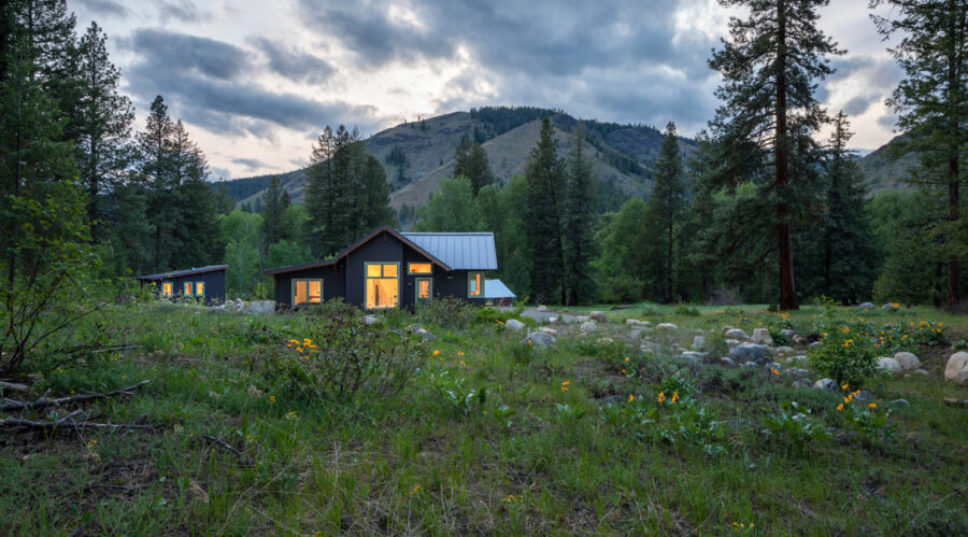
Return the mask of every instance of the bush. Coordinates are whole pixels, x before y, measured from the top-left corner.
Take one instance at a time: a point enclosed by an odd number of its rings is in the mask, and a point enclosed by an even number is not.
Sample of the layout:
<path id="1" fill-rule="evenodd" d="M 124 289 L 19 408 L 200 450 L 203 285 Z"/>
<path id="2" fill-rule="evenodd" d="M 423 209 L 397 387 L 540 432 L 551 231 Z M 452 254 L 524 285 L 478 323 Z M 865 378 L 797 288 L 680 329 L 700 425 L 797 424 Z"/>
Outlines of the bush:
<path id="1" fill-rule="evenodd" d="M 451 297 L 444 297 L 429 302 L 416 310 L 416 315 L 422 322 L 455 329 L 464 329 L 477 319 L 477 312 L 475 307 L 462 300 Z"/>
<path id="2" fill-rule="evenodd" d="M 696 307 L 683 304 L 680 304 L 674 309 L 674 313 L 678 315 L 687 316 L 700 316 L 700 311 Z"/>
<path id="3" fill-rule="evenodd" d="M 825 306 L 824 321 L 818 326 L 823 333 L 823 339 L 810 356 L 811 365 L 818 372 L 832 378 L 840 384 L 847 383 L 853 386 L 859 386 L 876 371 L 876 359 L 880 350 L 869 334 L 869 327 L 861 323 L 842 323 L 833 320 L 834 305 L 830 300 Z"/>
<path id="4" fill-rule="evenodd" d="M 375 329 L 364 324 L 357 309 L 339 302 L 315 310 L 326 315 L 313 320 L 309 326 L 309 338 L 289 340 L 280 355 L 267 361 L 267 377 L 283 382 L 282 389 L 291 396 L 309 401 L 349 401 L 362 392 L 368 397 L 391 395 L 396 393 L 408 383 L 417 368 L 420 348 L 416 342 L 390 334 L 381 334 Z"/>

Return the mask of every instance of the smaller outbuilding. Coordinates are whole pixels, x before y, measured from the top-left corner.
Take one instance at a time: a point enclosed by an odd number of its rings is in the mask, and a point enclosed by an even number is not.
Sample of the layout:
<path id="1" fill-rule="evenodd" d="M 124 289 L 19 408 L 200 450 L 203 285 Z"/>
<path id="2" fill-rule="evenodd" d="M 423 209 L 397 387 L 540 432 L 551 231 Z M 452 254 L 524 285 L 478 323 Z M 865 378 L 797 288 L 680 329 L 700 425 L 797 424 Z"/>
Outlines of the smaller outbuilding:
<path id="1" fill-rule="evenodd" d="M 226 271 L 230 265 L 213 265 L 202 267 L 135 277 L 143 284 L 154 284 L 156 296 L 163 299 L 193 299 L 197 302 L 209 305 L 224 303 L 226 298 Z"/>
<path id="2" fill-rule="evenodd" d="M 487 305 L 495 306 L 508 307 L 513 306 L 513 301 L 517 296 L 499 279 L 485 280 L 484 293 L 484 298 Z"/>

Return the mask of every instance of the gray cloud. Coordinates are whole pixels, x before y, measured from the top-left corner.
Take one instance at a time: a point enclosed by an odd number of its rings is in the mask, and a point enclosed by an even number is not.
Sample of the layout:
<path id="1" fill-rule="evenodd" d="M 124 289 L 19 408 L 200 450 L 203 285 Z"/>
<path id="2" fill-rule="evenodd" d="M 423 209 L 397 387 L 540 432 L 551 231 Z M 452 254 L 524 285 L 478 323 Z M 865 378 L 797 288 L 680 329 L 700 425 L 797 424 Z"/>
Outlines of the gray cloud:
<path id="1" fill-rule="evenodd" d="M 867 94 L 855 96 L 846 103 L 843 107 L 843 111 L 850 116 L 856 116 L 864 113 L 875 103 L 881 100 L 882 96 L 883 95 L 875 93 L 876 94 Z"/>
<path id="2" fill-rule="evenodd" d="M 114 0 L 74 0 L 96 14 L 104 16 L 110 16 L 122 18 L 126 17 L 129 13 L 128 9 Z"/>
<path id="3" fill-rule="evenodd" d="M 136 52 L 142 55 L 149 62 L 170 70 L 193 70 L 207 76 L 222 79 L 233 79 L 250 67 L 248 53 L 233 45 L 207 38 L 155 29 L 140 29 L 135 31 L 127 45 Z"/>
<path id="4" fill-rule="evenodd" d="M 155 0 L 155 4 L 157 8 L 162 21 L 166 22 L 172 19 L 182 22 L 190 23 L 208 21 L 211 16 L 208 12 L 201 10 L 190 0 Z"/>
<path id="5" fill-rule="evenodd" d="M 242 165 L 251 170 L 256 169 L 270 168 L 274 167 L 263 162 L 257 159 L 247 158 L 233 158 L 231 161 L 236 164 Z"/>
<path id="6" fill-rule="evenodd" d="M 276 73 L 296 82 L 324 83 L 335 71 L 334 67 L 324 60 L 310 54 L 296 51 L 282 43 L 263 38 L 254 37 L 249 40 L 264 53 L 268 59 L 270 69 Z"/>

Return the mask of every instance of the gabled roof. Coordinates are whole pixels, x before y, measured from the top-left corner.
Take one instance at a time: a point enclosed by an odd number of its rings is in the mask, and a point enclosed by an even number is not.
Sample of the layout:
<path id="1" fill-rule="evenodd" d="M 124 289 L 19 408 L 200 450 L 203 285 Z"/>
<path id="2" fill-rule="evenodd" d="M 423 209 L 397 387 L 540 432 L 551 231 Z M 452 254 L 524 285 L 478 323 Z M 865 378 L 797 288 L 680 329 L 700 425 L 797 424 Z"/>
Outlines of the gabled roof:
<path id="1" fill-rule="evenodd" d="M 401 234 L 414 242 L 424 250 L 442 260 L 454 270 L 496 270 L 498 267 L 493 233 L 489 232 L 431 233 L 416 233 L 406 232 Z"/>
<path id="2" fill-rule="evenodd" d="M 336 263 L 351 253 L 383 232 L 387 233 L 414 249 L 445 270 L 449 271 L 454 269 L 446 263 L 434 255 L 426 251 L 399 232 L 388 226 L 381 226 L 369 234 L 352 245 L 346 248 L 332 258 L 299 265 L 275 268 L 263 270 L 264 274 L 272 275 L 289 272 L 332 265 Z"/>
<path id="3" fill-rule="evenodd" d="M 185 276 L 190 276 L 210 272 L 226 270 L 230 265 L 213 265 L 196 268 L 182 270 L 141 276 L 137 276 L 136 279 L 144 281 L 152 281 L 170 279 Z"/>
<path id="4" fill-rule="evenodd" d="M 516 296 L 500 279 L 495 279 L 493 280 L 485 280 L 484 291 L 484 298 L 487 299 L 510 298 L 516 298 Z"/>

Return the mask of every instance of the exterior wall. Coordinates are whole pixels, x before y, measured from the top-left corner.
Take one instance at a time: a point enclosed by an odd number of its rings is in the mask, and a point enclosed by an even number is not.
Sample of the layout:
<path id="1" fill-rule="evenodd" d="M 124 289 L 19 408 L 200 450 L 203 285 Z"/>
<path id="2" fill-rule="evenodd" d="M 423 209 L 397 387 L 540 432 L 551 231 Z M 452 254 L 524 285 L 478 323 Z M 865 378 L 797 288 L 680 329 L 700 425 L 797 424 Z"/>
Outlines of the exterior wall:
<path id="1" fill-rule="evenodd" d="M 362 245 L 347 256 L 346 263 L 346 302 L 362 307 L 365 302 L 365 264 L 371 262 L 403 263 L 403 244 L 397 239 L 388 233 L 384 232 L 374 237 L 368 242 Z M 400 301 L 401 305 L 405 305 L 405 284 L 401 277 Z M 401 271 L 406 269 L 401 266 Z"/>
<path id="2" fill-rule="evenodd" d="M 468 298 L 468 280 L 470 272 L 482 272 L 486 280 L 486 271 L 476 271 L 458 270 L 449 272 L 441 272 L 440 276 L 435 278 L 435 288 L 434 297 L 450 296 L 463 299 L 473 304 L 479 305 L 483 305 L 487 302 L 483 297 L 479 298 Z"/>
<path id="3" fill-rule="evenodd" d="M 345 297 L 345 265 L 342 261 L 334 265 L 311 268 L 274 275 L 275 291 L 275 300 L 278 307 L 292 308 L 292 279 L 323 279 L 323 301 L 338 297 Z"/>
<path id="4" fill-rule="evenodd" d="M 205 298 L 204 303 L 207 305 L 220 304 L 225 302 L 226 296 L 226 277 L 224 269 L 219 271 L 213 271 L 200 274 L 182 276 L 150 282 L 146 281 L 142 284 L 155 284 L 155 294 L 160 297 L 163 283 L 173 283 L 174 298 L 181 298 L 183 295 L 184 283 L 189 282 L 193 283 L 198 282 L 204 282 L 205 286 Z"/>

